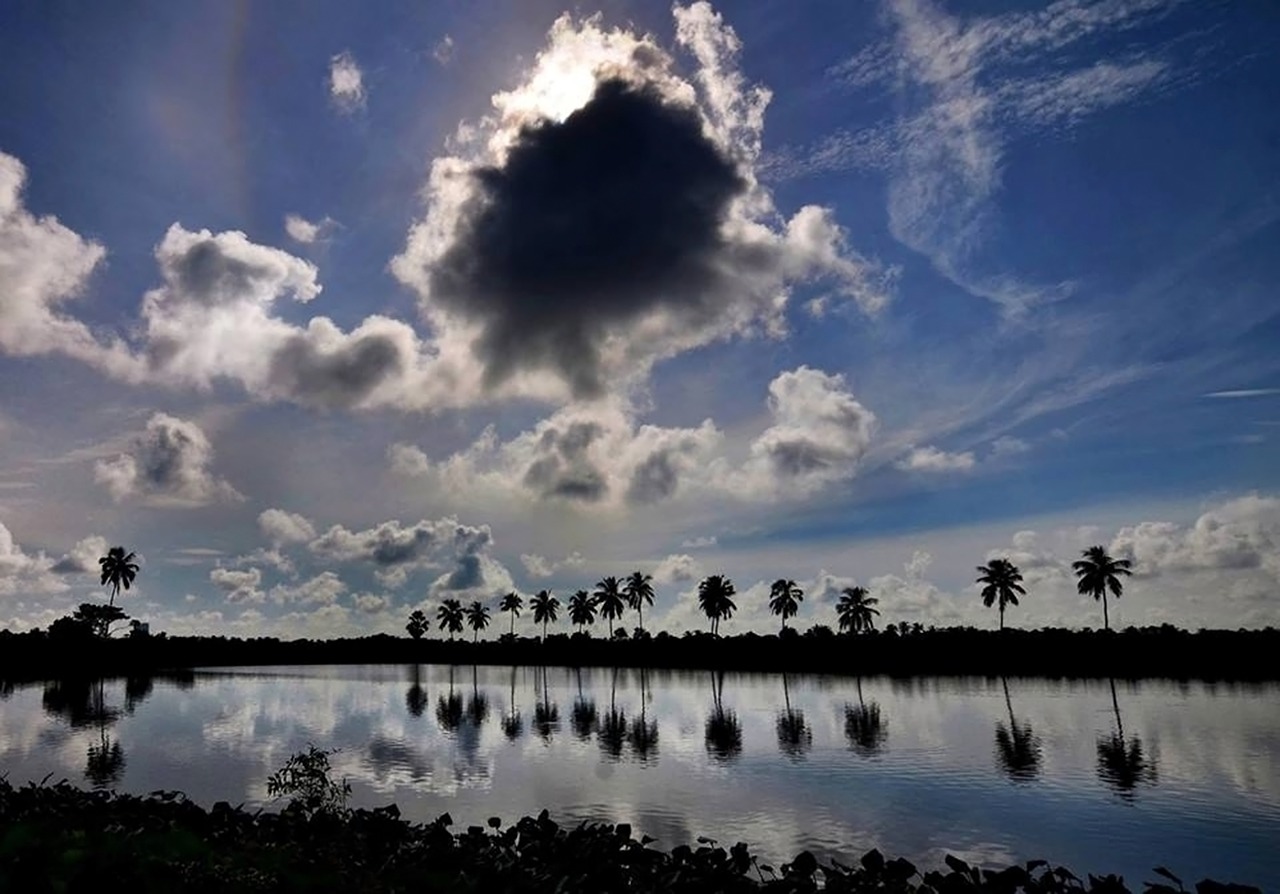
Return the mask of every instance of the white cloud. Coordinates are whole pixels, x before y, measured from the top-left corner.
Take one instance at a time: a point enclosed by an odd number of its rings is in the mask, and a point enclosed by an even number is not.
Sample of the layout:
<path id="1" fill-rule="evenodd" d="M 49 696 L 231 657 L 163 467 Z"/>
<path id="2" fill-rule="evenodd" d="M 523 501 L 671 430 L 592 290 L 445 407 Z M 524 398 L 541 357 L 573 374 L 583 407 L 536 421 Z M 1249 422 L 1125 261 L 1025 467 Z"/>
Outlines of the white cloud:
<path id="1" fill-rule="evenodd" d="M 681 542 L 681 546 L 687 549 L 699 549 L 715 547 L 718 544 L 717 537 L 713 535 L 701 536 L 689 538 Z"/>
<path id="2" fill-rule="evenodd" d="M 931 473 L 966 472 L 975 468 L 976 462 L 972 452 L 949 453 L 932 446 L 912 448 L 909 453 L 895 464 L 902 470 Z"/>
<path id="3" fill-rule="evenodd" d="M 366 101 L 366 93 L 362 71 L 354 57 L 348 50 L 331 57 L 329 72 L 329 88 L 331 98 L 339 110 L 349 113 L 364 106 Z"/>
<path id="4" fill-rule="evenodd" d="M 260 569 L 253 567 L 241 570 L 223 567 L 216 567 L 210 570 L 209 579 L 212 584 L 224 593 L 227 601 L 234 604 L 248 603 L 253 604 L 263 604 L 267 595 L 261 590 L 262 576 Z"/>
<path id="5" fill-rule="evenodd" d="M 1025 440 L 1009 436 L 999 436 L 990 443 L 990 457 L 995 458 L 1003 458 L 1023 454 L 1030 450 L 1030 445 Z"/>
<path id="6" fill-rule="evenodd" d="M 1109 546 L 1114 554 L 1132 559 L 1136 575 L 1154 576 L 1170 572 L 1261 569 L 1280 584 L 1280 499 L 1253 494 L 1232 500 L 1205 511 L 1189 527 L 1169 522 L 1145 522 L 1119 530 Z"/>
<path id="7" fill-rule="evenodd" d="M 655 568 L 652 573 L 655 583 L 664 584 L 691 582 L 700 579 L 702 575 L 702 566 L 698 561 L 688 554 L 672 554 L 664 558 Z"/>
<path id="8" fill-rule="evenodd" d="M 260 513 L 257 520 L 260 532 L 275 548 L 283 545 L 306 543 L 316 538 L 316 531 L 312 522 L 302 515 L 275 508 L 270 508 Z"/>
<path id="9" fill-rule="evenodd" d="M 317 222 L 312 222 L 296 214 L 289 213 L 285 218 L 285 231 L 294 241 L 304 244 L 312 244 L 324 238 L 335 227 L 335 222 L 327 217 Z"/>
<path id="10" fill-rule="evenodd" d="M 294 585 L 279 584 L 271 588 L 269 595 L 276 604 L 334 605 L 340 596 L 348 590 L 347 586 L 334 571 L 324 571 L 309 579 Z"/>
<path id="11" fill-rule="evenodd" d="M 441 65 L 446 65 L 452 61 L 455 49 L 455 41 L 447 32 L 436 44 L 432 50 L 432 56 L 435 61 Z"/>
<path id="12" fill-rule="evenodd" d="M 53 570 L 55 562 L 43 552 L 29 554 L 16 542 L 11 532 L 4 524 L 0 522 L 0 596 L 23 594 L 35 595 L 63 592 L 68 586 Z"/>
<path id="13" fill-rule="evenodd" d="M 61 312 L 59 307 L 83 292 L 90 276 L 105 256 L 105 249 L 98 243 L 86 240 L 50 216 L 37 218 L 25 208 L 21 199 L 27 175 L 25 166 L 16 158 L 0 151 L 0 295 L 0 350 L 15 356 L 31 356 L 53 352 L 62 353 L 126 378 L 137 374 L 137 365 L 122 342 L 101 343 L 85 324 Z"/>
<path id="14" fill-rule="evenodd" d="M 129 452 L 122 453 L 113 460 L 101 460 L 95 466 L 95 480 L 106 487 L 116 501 L 138 498 L 153 506 L 188 507 L 244 500 L 243 496 L 226 481 L 214 476 L 209 469 L 213 459 L 213 449 L 202 429 L 192 422 L 158 412 L 151 416 L 144 431 L 134 437 Z"/>
<path id="15" fill-rule="evenodd" d="M 536 554 L 520 554 L 521 562 L 530 576 L 537 578 L 548 578 L 563 568 L 577 568 L 585 564 L 585 558 L 580 552 L 574 551 L 560 561 L 553 561 Z"/>
<path id="16" fill-rule="evenodd" d="M 108 548 L 108 544 L 105 538 L 99 535 L 92 535 L 79 541 L 60 559 L 53 565 L 51 570 L 60 574 L 90 574 L 97 575 L 99 571 L 98 559 L 106 555 Z"/>
<path id="17" fill-rule="evenodd" d="M 358 611 L 365 614 L 378 614 L 386 611 L 391 607 L 392 601 L 389 596 L 370 593 L 361 593 L 352 595 L 352 602 Z"/>
<path id="18" fill-rule="evenodd" d="M 779 334 L 790 284 L 818 277 L 872 314 L 887 301 L 885 271 L 852 251 L 828 209 L 807 206 L 779 230 L 771 197 L 755 178 L 768 90 L 748 85 L 736 67 L 738 37 L 705 2 L 676 8 L 676 42 L 697 64 L 692 82 L 679 76 L 674 59 L 648 36 L 603 28 L 599 16 L 579 21 L 562 15 L 520 86 L 493 97 L 494 113 L 461 130 L 453 142 L 458 154 L 435 159 L 427 188 L 429 206 L 391 267 L 399 279 L 419 291 L 422 312 L 442 352 L 462 374 L 464 388 L 477 378 L 484 392 L 559 400 L 621 390 L 642 380 L 655 362 L 718 339 L 759 331 Z M 625 115 L 635 127 L 651 129 L 665 157 L 615 158 L 626 147 L 598 142 L 596 120 L 605 113 Z M 590 167 L 545 165 L 553 134 L 557 145 L 596 160 Z M 493 252 L 511 238 L 526 246 L 519 259 Z M 546 184 L 547 171 L 556 171 L 565 183 Z M 530 288 L 544 293 L 536 304 L 525 300 Z"/>
<path id="19" fill-rule="evenodd" d="M 1235 399 L 1268 396 L 1280 394 L 1280 388 L 1257 388 L 1253 389 L 1242 389 L 1218 391 L 1206 394 L 1205 397 L 1220 399 Z"/>

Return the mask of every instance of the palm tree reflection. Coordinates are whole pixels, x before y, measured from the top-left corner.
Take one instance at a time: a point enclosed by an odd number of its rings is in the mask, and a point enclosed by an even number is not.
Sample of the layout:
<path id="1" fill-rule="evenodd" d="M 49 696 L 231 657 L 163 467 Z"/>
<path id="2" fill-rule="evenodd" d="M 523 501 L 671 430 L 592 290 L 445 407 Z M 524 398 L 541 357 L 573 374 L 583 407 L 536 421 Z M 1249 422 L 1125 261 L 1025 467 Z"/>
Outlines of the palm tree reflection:
<path id="1" fill-rule="evenodd" d="M 657 719 L 648 720 L 646 710 L 647 694 L 646 685 L 646 669 L 640 668 L 640 687 L 641 709 L 640 716 L 632 721 L 628 737 L 632 752 L 640 761 L 646 761 L 657 755 L 658 740 L 658 728 Z"/>
<path id="2" fill-rule="evenodd" d="M 420 665 L 414 664 L 412 672 L 412 682 L 406 693 L 406 707 L 412 717 L 419 718 L 424 714 L 428 703 L 427 693 L 421 683 Z"/>
<path id="3" fill-rule="evenodd" d="M 461 696 L 454 691 L 454 667 L 450 664 L 449 671 L 449 689 L 447 695 L 442 694 L 437 698 L 436 713 L 436 718 L 441 728 L 450 733 L 455 733 L 461 724 L 464 711 L 463 701 Z"/>
<path id="4" fill-rule="evenodd" d="M 887 738 L 887 730 L 882 720 L 880 706 L 874 701 L 868 703 L 864 701 L 860 678 L 855 678 L 859 701 L 857 706 L 845 704 L 845 733 L 852 749 L 865 756 L 875 755 L 882 747 Z"/>
<path id="5" fill-rule="evenodd" d="M 1109 678 L 1110 688 L 1117 729 L 1115 733 L 1100 736 L 1097 741 L 1098 774 L 1104 783 L 1108 784 L 1123 798 L 1132 799 L 1140 783 L 1154 784 L 1157 779 L 1156 766 L 1147 761 L 1140 738 L 1135 735 L 1127 739 L 1124 732 L 1113 678 Z"/>
<path id="6" fill-rule="evenodd" d="M 515 741 L 523 733 L 523 721 L 516 702 L 516 679 L 518 668 L 513 666 L 511 670 L 511 676 L 510 699 L 508 713 L 502 717 L 501 725 L 504 735 L 511 741 Z"/>
<path id="7" fill-rule="evenodd" d="M 571 712 L 571 725 L 574 732 L 582 741 L 589 739 L 597 724 L 597 709 L 594 699 L 589 699 L 584 696 L 582 688 L 581 669 L 576 667 L 575 671 L 577 683 L 577 697 L 574 702 Z"/>
<path id="8" fill-rule="evenodd" d="M 714 759 L 725 761 L 735 758 L 742 750 L 742 729 L 735 712 L 725 709 L 722 698 L 723 692 L 724 672 L 720 671 L 718 676 L 712 672 L 713 708 L 707 719 L 705 727 L 705 742 L 707 751 Z"/>
<path id="9" fill-rule="evenodd" d="M 786 708 L 776 716 L 776 727 L 779 749 L 785 754 L 794 758 L 802 756 L 812 744 L 812 733 L 806 723 L 803 711 L 792 707 L 789 700 L 789 692 L 787 674 L 783 672 L 784 703 Z"/>
<path id="10" fill-rule="evenodd" d="M 121 718 L 122 710 L 105 703 L 105 679 L 72 678 L 51 681 L 45 685 L 42 701 L 45 711 L 64 720 L 74 729 L 97 726 L 98 739 L 87 746 L 85 777 L 98 789 L 117 784 L 124 772 L 126 760 L 123 749 L 118 740 L 114 741 L 107 730 Z M 126 685 L 126 698 L 130 711 L 142 702 L 151 692 L 150 678 L 131 678 Z"/>
<path id="11" fill-rule="evenodd" d="M 624 712 L 618 709 L 616 705 L 616 688 L 618 673 L 616 666 L 612 672 L 610 707 L 600 724 L 599 729 L 598 741 L 602 750 L 611 758 L 616 759 L 620 757 L 627 737 L 627 724 Z"/>
<path id="12" fill-rule="evenodd" d="M 478 691 L 477 668 L 473 663 L 473 693 L 466 706 L 466 714 L 471 724 L 478 730 L 488 718 L 489 707 L 487 696 Z"/>
<path id="13" fill-rule="evenodd" d="M 1038 775 L 1041 756 L 1041 743 L 1029 724 L 1020 726 L 1014 717 L 1006 678 L 1001 677 L 1009 718 L 1009 726 L 1007 730 L 1001 720 L 997 722 L 995 738 L 995 752 L 999 763 L 1008 775 L 1016 781 L 1025 781 L 1033 779 Z"/>
<path id="14" fill-rule="evenodd" d="M 552 736 L 559 726 L 559 716 L 557 704 L 550 702 L 547 684 L 547 668 L 543 666 L 541 697 L 535 704 L 534 727 L 538 734 L 545 742 L 549 742 Z"/>

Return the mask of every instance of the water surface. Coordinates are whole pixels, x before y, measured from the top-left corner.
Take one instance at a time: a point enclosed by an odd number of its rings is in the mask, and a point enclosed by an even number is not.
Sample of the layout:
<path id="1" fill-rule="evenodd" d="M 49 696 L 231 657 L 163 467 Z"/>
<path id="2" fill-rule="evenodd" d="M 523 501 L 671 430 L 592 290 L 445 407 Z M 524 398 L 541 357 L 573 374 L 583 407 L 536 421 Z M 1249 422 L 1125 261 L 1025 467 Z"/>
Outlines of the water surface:
<path id="1" fill-rule="evenodd" d="M 340 749 L 332 763 L 352 784 L 355 807 L 397 803 L 409 819 L 428 820 L 448 811 L 460 827 L 498 816 L 508 822 L 547 807 L 559 821 L 626 821 L 667 848 L 705 835 L 726 846 L 742 839 L 775 865 L 805 848 L 849 862 L 871 847 L 937 867 L 946 851 L 985 865 L 1045 857 L 1078 873 L 1119 871 L 1135 891 L 1163 864 L 1192 882 L 1204 876 L 1280 888 L 1280 685 L 930 678 L 898 679 L 561 668 L 421 666 L 253 668 L 199 672 L 189 681 L 48 682 L 4 688 L 0 707 L 0 766 L 13 783 L 52 777 L 135 792 L 178 788 L 205 805 L 218 801 L 270 806 L 264 780 L 293 753 L 309 744 Z"/>

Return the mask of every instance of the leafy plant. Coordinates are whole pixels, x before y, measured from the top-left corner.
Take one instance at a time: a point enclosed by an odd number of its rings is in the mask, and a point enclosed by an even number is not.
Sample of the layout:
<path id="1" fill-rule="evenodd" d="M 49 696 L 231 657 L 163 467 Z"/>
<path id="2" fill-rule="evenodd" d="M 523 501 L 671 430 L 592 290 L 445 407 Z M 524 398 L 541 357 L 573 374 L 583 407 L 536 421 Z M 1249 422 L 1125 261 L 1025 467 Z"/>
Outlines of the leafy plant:
<path id="1" fill-rule="evenodd" d="M 345 777 L 339 782 L 333 780 L 329 756 L 337 750 L 323 750 L 309 744 L 307 751 L 294 753 L 281 769 L 272 774 L 267 781 L 267 792 L 273 798 L 289 797 L 291 806 L 309 815 L 324 814 L 340 814 L 345 811 L 347 801 L 351 793 L 351 787 Z"/>

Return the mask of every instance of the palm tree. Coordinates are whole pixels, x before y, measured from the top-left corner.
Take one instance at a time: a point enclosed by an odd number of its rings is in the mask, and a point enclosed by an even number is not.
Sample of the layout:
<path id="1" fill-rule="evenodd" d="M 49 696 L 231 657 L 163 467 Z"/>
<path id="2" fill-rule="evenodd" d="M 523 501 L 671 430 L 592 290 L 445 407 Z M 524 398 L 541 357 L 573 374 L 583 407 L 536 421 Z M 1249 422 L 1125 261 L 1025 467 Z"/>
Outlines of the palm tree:
<path id="1" fill-rule="evenodd" d="M 427 694 L 421 683 L 420 665 L 414 664 L 411 685 L 406 693 L 406 706 L 412 717 L 421 717 L 428 703 Z"/>
<path id="2" fill-rule="evenodd" d="M 486 628 L 490 622 L 490 610 L 479 601 L 473 601 L 466 611 L 467 622 L 473 630 L 473 642 L 478 641 L 478 635 L 480 631 Z"/>
<path id="3" fill-rule="evenodd" d="M 616 688 L 618 673 L 618 668 L 614 667 L 612 673 L 610 708 L 600 725 L 599 731 L 598 742 L 603 751 L 613 759 L 620 757 L 627 734 L 627 722 L 624 713 L 616 707 Z"/>
<path id="4" fill-rule="evenodd" d="M 521 735 L 523 728 L 522 717 L 518 709 L 516 698 L 516 677 L 518 668 L 513 666 L 511 670 L 511 677 L 510 696 L 508 713 L 503 716 L 501 723 L 504 735 L 511 741 L 515 741 Z"/>
<path id="5" fill-rule="evenodd" d="M 856 683 L 859 702 L 856 706 L 846 703 L 844 710 L 845 714 L 845 733 L 853 750 L 865 756 L 875 755 L 887 739 L 887 734 L 882 717 L 880 707 L 874 700 L 869 704 L 864 701 L 860 677 L 856 677 Z"/>
<path id="6" fill-rule="evenodd" d="M 534 614 L 534 622 L 543 624 L 543 642 L 547 638 L 547 623 L 554 623 L 557 619 L 557 613 L 560 606 L 560 601 L 545 589 L 540 591 L 532 598 L 531 603 Z"/>
<path id="7" fill-rule="evenodd" d="M 577 627 L 589 626 L 594 622 L 596 614 L 596 602 L 586 590 L 579 590 L 569 599 L 568 606 L 569 615 L 572 624 Z"/>
<path id="8" fill-rule="evenodd" d="M 449 689 L 447 695 L 441 694 L 437 700 L 436 715 L 437 721 L 446 732 L 456 732 L 461 724 L 464 710 L 462 696 L 454 691 L 454 668 L 450 664 L 449 671 Z M 459 629 L 461 629 L 461 610 L 459 606 Z"/>
<path id="9" fill-rule="evenodd" d="M 726 761 L 735 757 L 740 753 L 742 746 L 742 728 L 735 712 L 724 707 L 723 694 L 724 672 L 720 671 L 718 685 L 716 675 L 712 673 L 713 693 L 713 708 L 705 724 L 705 742 L 707 751 L 717 760 Z"/>
<path id="10" fill-rule="evenodd" d="M 577 684 L 577 696 L 571 712 L 571 725 L 576 735 L 584 741 L 589 738 L 597 723 L 597 708 L 595 702 L 585 696 L 582 689 L 581 668 L 575 668 Z"/>
<path id="11" fill-rule="evenodd" d="M 1009 718 L 1009 730 L 1005 729 L 1003 722 L 997 722 L 996 737 L 996 752 L 1005 771 L 1016 781 L 1032 780 L 1038 773 L 1041 756 L 1041 744 L 1029 724 L 1020 726 L 1013 713 L 1006 679 L 1001 677 Z"/>
<path id="12" fill-rule="evenodd" d="M 549 742 L 559 723 L 558 706 L 549 700 L 549 693 L 547 685 L 547 667 L 542 667 L 542 686 L 541 699 L 535 702 L 534 724 L 538 733 L 544 740 Z M 537 672 L 535 668 L 535 685 Z"/>
<path id="13" fill-rule="evenodd" d="M 769 607 L 772 613 L 782 617 L 782 628 L 786 630 L 786 623 L 788 618 L 796 615 L 798 611 L 798 603 L 803 600 L 803 592 L 793 580 L 783 579 L 778 579 L 772 585 L 770 593 Z"/>
<path id="14" fill-rule="evenodd" d="M 1123 589 L 1119 576 L 1131 576 L 1131 561 L 1126 559 L 1112 559 L 1103 546 L 1094 546 L 1082 552 L 1083 559 L 1073 562 L 1073 569 L 1078 579 L 1078 592 L 1102 600 L 1104 608 L 1104 628 L 1109 632 L 1109 620 L 1107 602 L 1107 590 L 1119 599 Z"/>
<path id="15" fill-rule="evenodd" d="M 135 553 L 126 551 L 121 545 L 109 549 L 108 554 L 98 560 L 101 571 L 101 585 L 111 587 L 111 597 L 109 604 L 114 606 L 114 599 L 122 587 L 127 591 L 133 582 L 139 569 L 139 565 L 134 562 Z"/>
<path id="16" fill-rule="evenodd" d="M 1006 604 L 1018 605 L 1018 595 L 1025 595 L 1026 591 L 1021 585 L 1022 576 L 1018 568 L 1007 559 L 991 559 L 986 566 L 977 566 L 979 576 L 975 582 L 986 585 L 981 592 L 984 606 L 989 607 L 998 602 L 999 614 L 999 629 L 1003 631 L 1003 620 Z"/>
<path id="17" fill-rule="evenodd" d="M 808 728 L 803 711 L 790 705 L 787 675 L 784 671 L 783 680 L 785 709 L 776 717 L 776 726 L 779 748 L 786 754 L 794 758 L 802 756 L 812 743 L 812 731 Z"/>
<path id="18" fill-rule="evenodd" d="M 514 620 L 518 618 L 523 607 L 523 600 L 516 592 L 510 592 L 503 596 L 500 605 L 500 612 L 511 612 L 511 623 L 510 634 L 514 639 Z"/>
<path id="19" fill-rule="evenodd" d="M 636 570 L 627 578 L 624 591 L 629 607 L 637 611 L 639 615 L 639 628 L 643 632 L 643 608 L 645 604 L 653 605 L 655 593 L 652 584 L 652 576 Z"/>
<path id="20" fill-rule="evenodd" d="M 429 629 L 429 622 L 423 611 L 419 609 L 415 609 L 409 616 L 408 622 L 405 629 L 414 640 L 420 639 Z"/>
<path id="21" fill-rule="evenodd" d="M 477 666 L 473 663 L 473 693 L 466 706 L 466 713 L 473 726 L 479 729 L 487 719 L 489 710 L 487 696 L 478 691 L 478 677 Z"/>
<path id="22" fill-rule="evenodd" d="M 726 576 L 712 575 L 700 582 L 698 589 L 699 606 L 711 622 L 711 634 L 717 636 L 720 619 L 729 619 L 737 608 L 731 597 L 737 594 L 733 584 Z"/>
<path id="23" fill-rule="evenodd" d="M 455 599 L 448 599 L 437 609 L 437 620 L 439 629 L 447 630 L 451 641 L 455 633 L 461 633 L 464 628 L 464 611 L 459 600 Z"/>
<path id="24" fill-rule="evenodd" d="M 613 635 L 612 622 L 616 619 L 621 618 L 626 609 L 626 602 L 621 590 L 621 585 L 617 577 L 607 576 L 599 582 L 593 595 L 601 615 L 609 621 L 609 635 L 611 640 Z"/>
<path id="25" fill-rule="evenodd" d="M 878 598 L 870 597 L 866 588 L 856 586 L 845 588 L 836 608 L 839 619 L 839 626 L 842 631 L 848 630 L 855 634 L 864 631 L 874 631 L 874 616 L 879 616 L 879 611 L 873 607 L 878 603 Z"/>

